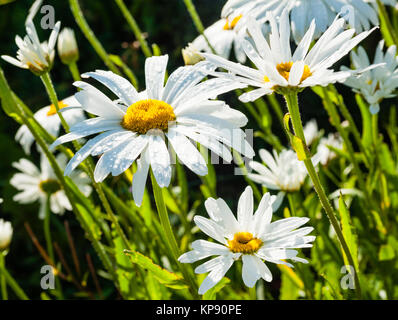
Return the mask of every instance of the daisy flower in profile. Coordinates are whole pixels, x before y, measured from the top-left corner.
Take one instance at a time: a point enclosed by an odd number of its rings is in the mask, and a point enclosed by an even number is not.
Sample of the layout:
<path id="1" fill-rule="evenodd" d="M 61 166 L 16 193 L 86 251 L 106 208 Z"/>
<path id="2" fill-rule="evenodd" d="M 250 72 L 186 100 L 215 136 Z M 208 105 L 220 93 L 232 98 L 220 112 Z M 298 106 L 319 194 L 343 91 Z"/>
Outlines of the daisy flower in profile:
<path id="1" fill-rule="evenodd" d="M 273 212 L 272 207 L 273 198 L 268 192 L 263 196 L 257 209 L 253 215 L 253 190 L 248 186 L 239 198 L 237 220 L 223 199 L 208 198 L 204 204 L 211 219 L 200 216 L 194 216 L 194 223 L 207 235 L 220 243 L 203 240 L 197 240 L 192 243 L 193 250 L 181 255 L 178 260 L 182 263 L 192 263 L 211 256 L 218 256 L 198 266 L 195 270 L 196 273 L 209 273 L 199 288 L 199 294 L 203 294 L 217 284 L 224 276 L 235 261 L 242 259 L 243 264 L 242 271 L 242 276 L 244 284 L 249 287 L 254 287 L 255 283 L 261 278 L 268 282 L 272 281 L 272 274 L 264 261 L 277 264 L 282 264 L 293 267 L 286 259 L 298 262 L 309 263 L 305 259 L 297 257 L 298 251 L 294 248 L 307 248 L 312 246 L 315 236 L 307 236 L 314 229 L 310 227 L 300 227 L 309 221 L 309 218 L 293 217 L 271 222 Z"/>
<path id="2" fill-rule="evenodd" d="M 34 114 L 34 116 L 38 123 L 50 134 L 56 137 L 58 137 L 61 125 L 60 119 L 53 104 L 49 105 L 40 109 Z M 30 150 L 32 145 L 34 141 L 34 137 L 29 130 L 26 125 L 22 125 L 17 132 L 15 138 L 22 146 L 26 154 L 30 154 Z M 85 119 L 85 115 L 81 109 L 72 108 L 64 112 L 63 113 L 64 118 L 68 125 L 73 125 L 76 123 Z M 68 97 L 58 102 L 60 109 L 67 107 L 76 107 L 80 105 L 73 95 Z"/>
<path id="3" fill-rule="evenodd" d="M 175 151 L 177 158 L 191 170 L 201 176 L 208 174 L 206 162 L 190 139 L 201 144 L 228 162 L 233 159 L 228 147 L 232 148 L 249 158 L 253 157 L 254 151 L 245 138 L 245 134 L 240 128 L 248 122 L 244 114 L 231 108 L 222 101 L 209 100 L 227 91 L 242 87 L 242 84 L 230 79 L 217 78 L 200 82 L 215 66 L 205 60 L 192 66 L 180 67 L 170 75 L 165 86 L 164 82 L 168 55 L 146 58 L 145 67 L 146 91 L 138 93 L 129 81 L 111 72 L 99 70 L 83 74 L 82 77 L 91 77 L 105 85 L 118 96 L 119 100 L 113 101 L 100 91 L 86 82 L 77 82 L 73 83 L 82 90 L 74 95 L 84 110 L 98 116 L 76 124 L 70 128 L 70 133 L 59 138 L 53 143 L 52 148 L 63 143 L 91 135 L 101 133 L 87 142 L 68 163 L 64 173 L 68 176 L 88 155 L 101 156 L 94 171 L 94 177 L 97 182 L 103 181 L 110 173 L 114 176 L 119 175 L 129 168 L 137 158 L 137 170 L 133 177 L 132 187 L 133 197 L 137 206 L 141 204 L 148 173 L 150 167 L 160 187 L 167 187 L 170 182 L 172 169 L 170 155 L 166 143 Z"/>
<path id="4" fill-rule="evenodd" d="M 67 197 L 50 164 L 45 156 L 41 155 L 40 169 L 36 167 L 33 163 L 26 159 L 21 159 L 11 165 L 21 172 L 14 174 L 9 183 L 21 192 L 13 196 L 13 200 L 22 204 L 32 203 L 38 201 L 40 202 L 39 218 L 44 219 L 47 200 L 50 196 L 50 208 L 51 212 L 62 215 L 67 210 L 72 210 L 72 207 Z M 91 192 L 90 179 L 84 172 L 77 171 L 70 177 L 85 196 L 89 196 Z M 65 168 L 67 161 L 66 155 L 61 154 L 55 157 L 61 169 Z"/>
<path id="5" fill-rule="evenodd" d="M 356 92 L 362 95 L 369 104 L 371 113 L 374 114 L 379 112 L 379 104 L 383 99 L 397 96 L 394 92 L 398 87 L 398 59 L 395 45 L 390 46 L 385 53 L 383 52 L 384 42 L 382 39 L 377 46 L 373 64 L 386 63 L 384 65 L 365 72 L 358 77 L 350 77 L 343 83 L 352 88 Z M 351 53 L 351 59 L 355 69 L 362 69 L 370 66 L 371 64 L 367 54 L 363 47 L 359 47 L 357 53 L 353 51 Z M 342 67 L 342 70 L 348 70 L 346 67 Z"/>
<path id="6" fill-rule="evenodd" d="M 204 30 L 204 34 L 214 50 L 217 54 L 225 58 L 229 58 L 233 46 L 234 49 L 234 53 L 237 60 L 242 63 L 246 63 L 246 56 L 240 43 L 238 35 L 244 25 L 244 19 L 242 19 L 242 14 L 235 13 L 227 18 L 222 18 Z M 208 52 L 212 52 L 211 49 L 203 35 L 200 35 L 192 41 L 192 46 L 200 51 Z"/>
<path id="7" fill-rule="evenodd" d="M 326 165 L 337 156 L 336 154 L 329 146 L 339 150 L 343 149 L 343 141 L 341 137 L 338 133 L 328 133 L 330 134 L 326 137 L 321 138 L 317 149 L 317 157 L 319 158 L 319 162 L 323 165 L 325 166 Z"/>
<path id="8" fill-rule="evenodd" d="M 292 192 L 300 190 L 308 174 L 305 166 L 303 162 L 298 160 L 296 153 L 293 150 L 287 149 L 282 150 L 279 154 L 273 149 L 273 155 L 265 149 L 260 149 L 259 152 L 260 157 L 264 164 L 256 161 L 250 161 L 247 165 L 257 173 L 248 173 L 248 178 L 258 183 L 271 190 L 279 190 L 278 198 L 281 198 L 277 201 L 282 201 L 286 192 Z M 313 164 L 316 166 L 319 161 L 318 156 L 314 156 L 312 159 Z"/>
<path id="9" fill-rule="evenodd" d="M 291 53 L 290 42 L 290 31 L 288 10 L 284 10 L 278 24 L 273 16 L 269 16 L 271 32 L 268 42 L 261 33 L 261 27 L 255 20 L 247 19 L 247 27 L 252 39 L 241 37 L 241 43 L 248 57 L 257 68 L 246 67 L 238 63 L 231 62 L 219 56 L 207 53 L 203 53 L 206 59 L 211 62 L 235 75 L 236 80 L 258 88 L 239 96 L 240 100 L 244 102 L 253 101 L 266 94 L 270 94 L 276 91 L 282 93 L 286 91 L 298 90 L 317 85 L 326 86 L 331 83 L 342 82 L 357 71 L 350 70 L 336 72 L 329 68 L 344 56 L 361 41 L 373 31 L 366 31 L 354 37 L 355 29 L 344 30 L 345 19 L 337 18 L 318 40 L 310 50 L 316 25 L 314 20 L 305 35 L 298 45 L 294 53 Z M 219 73 L 219 77 L 234 77 L 228 73 Z"/>
<path id="10" fill-rule="evenodd" d="M 55 54 L 55 46 L 60 27 L 60 20 L 56 23 L 51 33 L 48 41 L 40 42 L 34 25 L 32 21 L 33 17 L 29 17 L 26 21 L 26 30 L 27 34 L 23 39 L 17 35 L 15 39 L 18 49 L 16 58 L 10 56 L 4 55 L 1 56 L 4 60 L 16 66 L 24 69 L 28 69 L 38 76 L 49 71 L 52 67 Z M 35 14 L 36 9 L 30 12 Z M 41 1 L 37 2 L 34 3 L 41 3 Z"/>
<path id="11" fill-rule="evenodd" d="M 263 21 L 266 15 L 266 9 L 258 10 L 253 10 L 255 3 L 253 1 L 244 6 L 224 8 L 221 15 L 221 19 L 210 26 L 204 31 L 204 34 L 214 50 L 216 54 L 228 59 L 232 50 L 232 46 L 234 49 L 234 55 L 238 62 L 242 63 L 246 63 L 246 55 L 241 44 L 240 38 L 246 31 L 246 19 L 250 14 L 250 18 L 254 19 L 258 21 Z M 193 47 L 197 48 L 197 50 L 211 53 L 212 51 L 205 38 L 200 34 L 192 43 Z M 264 29 L 261 31 L 266 33 L 267 26 L 263 25 Z"/>
<path id="12" fill-rule="evenodd" d="M 1 252 L 7 249 L 9 246 L 12 238 L 13 230 L 11 223 L 2 219 L 0 219 L 0 254 L 2 254 Z"/>

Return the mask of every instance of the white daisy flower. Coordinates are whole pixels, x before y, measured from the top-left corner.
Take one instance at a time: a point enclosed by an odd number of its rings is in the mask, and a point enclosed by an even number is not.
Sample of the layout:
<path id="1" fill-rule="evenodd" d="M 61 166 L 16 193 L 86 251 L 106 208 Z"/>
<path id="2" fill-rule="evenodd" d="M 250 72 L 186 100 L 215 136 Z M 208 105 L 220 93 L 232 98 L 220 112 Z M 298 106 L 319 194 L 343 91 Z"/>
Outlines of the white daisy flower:
<path id="1" fill-rule="evenodd" d="M 0 219 L 0 253 L 8 248 L 12 238 L 13 230 L 11 223 L 2 219 Z"/>
<path id="2" fill-rule="evenodd" d="M 210 43 L 216 54 L 228 59 L 230 55 L 232 47 L 234 47 L 235 58 L 241 63 L 246 63 L 246 55 L 240 41 L 240 36 L 246 32 L 246 18 L 250 16 L 250 18 L 262 22 L 265 18 L 266 14 L 266 10 L 260 8 L 260 10 L 252 10 L 255 3 L 250 3 L 245 6 L 223 10 L 222 13 L 221 19 L 213 24 L 204 31 L 205 36 Z M 193 47 L 197 48 L 197 50 L 211 53 L 212 51 L 204 37 L 200 34 L 192 43 Z M 267 26 L 263 24 L 264 29 L 261 31 L 265 34 L 267 30 Z"/>
<path id="3" fill-rule="evenodd" d="M 53 104 L 49 105 L 40 109 L 34 114 L 34 117 L 37 121 L 47 132 L 55 137 L 58 137 L 61 125 L 60 119 Z M 16 134 L 15 138 L 22 146 L 26 154 L 30 154 L 31 145 L 32 145 L 35 139 L 26 125 L 22 125 Z M 71 109 L 64 112 L 63 113 L 64 118 L 68 125 L 73 125 L 76 123 L 85 119 L 85 115 L 81 109 Z M 71 96 L 59 101 L 59 108 L 62 109 L 66 107 L 75 107 L 80 105 L 78 101 L 72 96 Z"/>
<path id="4" fill-rule="evenodd" d="M 50 208 L 51 212 L 62 215 L 67 210 L 72 210 L 72 207 L 53 170 L 45 155 L 41 155 L 40 169 L 36 167 L 33 163 L 26 159 L 21 159 L 17 162 L 11 164 L 22 173 L 17 173 L 11 178 L 10 182 L 17 190 L 22 191 L 13 197 L 13 200 L 22 204 L 32 203 L 38 201 L 40 202 L 39 218 L 43 219 L 45 215 L 46 205 L 48 195 L 50 195 Z M 90 185 L 91 182 L 88 176 L 82 171 L 76 171 L 71 176 L 71 178 L 84 195 L 89 196 L 92 189 Z M 66 155 L 61 154 L 55 157 L 61 169 L 65 168 L 67 161 Z"/>
<path id="5" fill-rule="evenodd" d="M 138 169 L 133 178 L 133 196 L 137 205 L 141 204 L 148 172 L 150 165 L 159 187 L 167 187 L 170 183 L 172 167 L 165 139 L 174 150 L 179 160 L 195 173 L 202 176 L 208 173 L 205 160 L 190 139 L 201 144 L 228 162 L 232 161 L 232 156 L 227 147 L 231 147 L 249 158 L 253 157 L 254 151 L 245 139 L 245 134 L 240 128 L 248 122 L 246 116 L 240 112 L 231 108 L 222 101 L 208 100 L 227 91 L 242 87 L 242 85 L 230 79 L 218 78 L 200 82 L 215 66 L 205 60 L 192 66 L 180 67 L 170 75 L 165 86 L 164 81 L 168 55 L 145 59 L 146 91 L 140 93 L 125 79 L 108 71 L 87 72 L 82 77 L 92 77 L 106 86 L 120 98 L 114 102 L 97 89 L 85 82 L 74 82 L 83 90 L 75 94 L 83 109 L 98 116 L 70 127 L 70 133 L 59 138 L 53 143 L 52 148 L 63 143 L 101 132 L 101 134 L 89 140 L 72 158 L 65 170 L 65 175 L 69 175 L 88 155 L 102 155 L 95 168 L 94 177 L 97 182 L 103 181 L 110 173 L 114 176 L 119 175 L 129 168 L 138 157 Z"/>
<path id="6" fill-rule="evenodd" d="M 370 105 L 370 110 L 372 114 L 378 113 L 380 108 L 379 103 L 385 98 L 395 97 L 394 91 L 398 88 L 398 58 L 396 54 L 396 46 L 394 45 L 390 46 L 384 55 L 383 49 L 384 45 L 384 41 L 380 41 L 377 47 L 373 63 L 376 64 L 385 63 L 385 65 L 365 72 L 358 77 L 350 77 L 343 83 L 352 88 L 356 92 L 362 95 Z M 356 54 L 353 50 L 351 53 L 351 59 L 355 69 L 362 69 L 370 66 L 371 64 L 367 54 L 363 47 L 359 47 Z M 342 67 L 342 70 L 349 70 L 345 67 Z"/>
<path id="7" fill-rule="evenodd" d="M 31 70 L 35 74 L 40 75 L 49 71 L 52 67 L 55 54 L 55 50 L 54 50 L 60 26 L 60 20 L 56 23 L 51 33 L 48 41 L 40 42 L 34 25 L 31 19 L 26 20 L 26 30 L 27 34 L 23 39 L 17 35 L 15 39 L 17 45 L 19 49 L 17 52 L 17 58 L 5 55 L 1 56 L 4 60 L 18 67 Z"/>
<path id="8" fill-rule="evenodd" d="M 205 234 L 220 243 L 211 242 L 204 240 L 197 240 L 192 243 L 193 250 L 181 255 L 178 260 L 182 263 L 192 263 L 211 256 L 216 257 L 200 265 L 195 269 L 196 274 L 210 272 L 199 288 L 199 294 L 203 294 L 218 283 L 224 276 L 235 261 L 241 258 L 243 263 L 242 272 L 242 277 L 245 285 L 253 288 L 258 279 L 262 278 L 266 281 L 272 281 L 272 274 L 263 260 L 273 263 L 286 265 L 293 267 L 286 259 L 304 263 L 309 263 L 305 259 L 297 257 L 298 251 L 293 248 L 305 248 L 312 247 L 311 242 L 315 241 L 315 236 L 306 236 L 314 229 L 310 227 L 298 228 L 308 222 L 309 218 L 294 217 L 271 222 L 273 212 L 272 207 L 273 197 L 268 192 L 263 196 L 257 209 L 253 215 L 253 193 L 251 187 L 247 187 L 239 198 L 237 220 L 223 199 L 217 199 L 210 198 L 206 200 L 205 207 L 211 219 L 195 215 L 194 220 L 196 224 Z"/>
<path id="9" fill-rule="evenodd" d="M 259 88 L 239 96 L 240 100 L 244 102 L 253 101 L 266 94 L 270 94 L 277 90 L 286 88 L 295 90 L 317 85 L 326 86 L 331 83 L 342 82 L 357 71 L 344 71 L 336 72 L 329 68 L 344 56 L 361 41 L 369 35 L 373 30 L 364 32 L 354 37 L 355 29 L 344 30 L 344 18 L 337 18 L 323 34 L 313 47 L 309 50 L 313 37 L 316 25 L 314 21 L 292 55 L 290 45 L 290 31 L 288 10 L 284 10 L 278 25 L 273 16 L 269 16 L 271 27 L 270 41 L 266 40 L 262 34 L 260 25 L 253 20 L 247 19 L 248 30 L 251 36 L 250 40 L 245 38 L 241 38 L 241 43 L 248 57 L 255 65 L 256 69 L 247 67 L 237 63 L 231 62 L 219 56 L 207 53 L 203 53 L 206 59 L 236 75 L 235 79 L 247 84 Z M 230 77 L 234 76 L 226 73 L 220 73 L 219 76 Z"/>
<path id="10" fill-rule="evenodd" d="M 351 25 L 358 32 L 365 30 L 369 30 L 372 25 L 376 26 L 379 25 L 376 2 L 375 0 L 279 0 L 229 0 L 224 7 L 222 13 L 224 17 L 235 10 L 246 10 L 248 15 L 262 11 L 266 11 L 274 17 L 280 17 L 283 11 L 287 8 L 290 12 L 290 17 L 292 34 L 294 39 L 297 44 L 302 40 L 309 27 L 314 19 L 316 26 L 314 32 L 314 38 L 318 39 L 333 22 L 337 14 L 342 14 Z M 382 0 L 385 4 L 397 6 L 397 0 Z"/>
<path id="11" fill-rule="evenodd" d="M 299 161 L 296 154 L 293 150 L 287 149 L 282 150 L 279 154 L 273 149 L 273 155 L 265 149 L 260 149 L 259 152 L 260 157 L 264 164 L 254 161 L 249 161 L 248 166 L 258 173 L 248 173 L 248 177 L 255 182 L 260 184 L 271 190 L 278 190 L 284 192 L 292 192 L 300 190 L 308 174 L 303 161 Z M 318 157 L 313 156 L 312 161 L 316 166 L 318 162 Z"/>
<path id="12" fill-rule="evenodd" d="M 244 64 L 246 60 L 246 56 L 238 38 L 238 34 L 242 29 L 244 19 L 242 19 L 242 14 L 235 14 L 234 18 L 231 16 L 228 18 L 222 18 L 207 28 L 204 33 L 214 50 L 217 54 L 225 58 L 229 58 L 233 46 L 234 48 L 234 53 L 237 60 Z M 196 48 L 200 51 L 208 52 L 212 52 L 207 42 L 204 37 L 201 35 L 192 41 L 192 46 Z"/>
<path id="13" fill-rule="evenodd" d="M 329 133 L 328 137 L 327 138 L 325 137 L 321 138 L 317 149 L 317 158 L 319 158 L 319 162 L 323 165 L 326 165 L 337 156 L 335 152 L 330 149 L 329 146 L 333 147 L 337 149 L 342 149 L 343 147 L 343 141 L 340 135 L 336 133 Z"/>
<path id="14" fill-rule="evenodd" d="M 73 62 L 76 62 L 79 58 L 79 53 L 76 40 L 74 33 L 74 31 L 70 28 L 64 28 L 60 33 L 59 35 L 57 44 L 58 54 L 61 60 L 64 64 L 69 64 Z"/>
<path id="15" fill-rule="evenodd" d="M 320 134 L 317 123 L 315 119 L 312 119 L 306 123 L 303 129 L 306 142 L 308 146 L 312 144 L 319 136 Z"/>

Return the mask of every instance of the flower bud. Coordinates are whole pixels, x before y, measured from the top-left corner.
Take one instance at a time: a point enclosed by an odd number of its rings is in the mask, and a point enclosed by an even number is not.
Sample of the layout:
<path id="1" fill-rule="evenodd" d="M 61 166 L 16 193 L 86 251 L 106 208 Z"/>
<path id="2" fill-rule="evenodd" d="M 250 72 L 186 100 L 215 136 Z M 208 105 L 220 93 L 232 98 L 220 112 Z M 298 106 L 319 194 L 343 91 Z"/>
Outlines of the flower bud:
<path id="1" fill-rule="evenodd" d="M 79 53 L 78 49 L 77 44 L 73 30 L 69 28 L 64 28 L 60 33 L 58 39 L 57 47 L 59 56 L 62 62 L 63 63 L 67 65 L 77 61 L 79 58 Z"/>
<path id="2" fill-rule="evenodd" d="M 11 241 L 13 230 L 10 222 L 5 221 L 2 219 L 0 219 L 0 252 L 1 252 L 7 249 Z"/>
<path id="3" fill-rule="evenodd" d="M 193 65 L 205 59 L 201 56 L 199 51 L 190 43 L 189 43 L 187 47 L 183 49 L 182 50 L 182 54 L 185 65 Z"/>

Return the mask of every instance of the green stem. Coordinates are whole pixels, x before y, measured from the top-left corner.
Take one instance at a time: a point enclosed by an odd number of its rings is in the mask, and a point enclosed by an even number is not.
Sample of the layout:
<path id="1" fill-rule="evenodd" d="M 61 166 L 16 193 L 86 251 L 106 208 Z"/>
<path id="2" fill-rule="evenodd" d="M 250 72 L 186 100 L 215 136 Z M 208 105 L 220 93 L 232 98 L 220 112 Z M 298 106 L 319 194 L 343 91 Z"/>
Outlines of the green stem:
<path id="1" fill-rule="evenodd" d="M 179 262 L 178 259 L 181 254 L 170 223 L 168 214 L 166 206 L 164 201 L 163 194 L 161 189 L 157 183 L 152 170 L 150 170 L 150 173 L 153 191 L 154 196 L 159 216 L 160 221 L 164 231 L 167 242 L 166 244 L 178 266 L 179 266 L 183 274 L 185 279 L 190 283 L 190 290 L 194 297 L 197 296 L 197 290 L 198 290 L 196 282 L 194 278 L 184 265 Z"/>
<path id="2" fill-rule="evenodd" d="M 130 13 L 123 0 L 115 0 L 116 4 L 117 4 L 130 27 L 134 34 L 137 40 L 139 41 L 142 51 L 146 57 L 151 57 L 152 55 L 151 49 L 149 47 L 147 42 L 143 36 L 141 31 L 139 27 L 132 14 Z"/>
<path id="3" fill-rule="evenodd" d="M 377 4 L 380 18 L 381 22 L 381 31 L 384 38 L 386 40 L 387 46 L 390 46 L 394 44 L 398 45 L 398 37 L 392 26 L 391 22 L 389 18 L 388 13 L 383 3 L 379 0 L 377 0 Z"/>
<path id="4" fill-rule="evenodd" d="M 0 264 L 0 272 L 1 274 L 5 279 L 8 284 L 14 292 L 18 297 L 19 299 L 24 300 L 29 300 L 28 296 L 27 296 L 23 290 L 18 284 L 15 280 L 7 270 L 5 266 L 6 265 Z M 0 255 L 2 255 L 1 252 Z"/>
<path id="5" fill-rule="evenodd" d="M 44 234 L 47 248 L 47 251 L 51 260 L 54 264 L 55 267 L 54 252 L 52 242 L 50 227 L 51 218 L 50 201 L 50 195 L 48 194 L 47 196 L 45 212 L 45 215 L 43 223 Z"/>
<path id="6" fill-rule="evenodd" d="M 2 297 L 3 300 L 8 300 L 8 294 L 7 290 L 6 279 L 5 277 L 1 272 L 0 277 L 0 281 Z M 2 252 L 0 252 L 0 269 L 3 268 L 5 268 L 5 254 Z"/>
<path id="7" fill-rule="evenodd" d="M 297 217 L 295 216 L 297 216 L 294 200 L 294 194 L 291 192 L 287 192 L 287 196 L 291 212 L 291 216 Z"/>
<path id="8" fill-rule="evenodd" d="M 333 209 L 324 190 L 311 159 L 305 159 L 304 162 L 315 189 L 319 197 L 321 203 L 333 228 L 335 231 L 342 248 L 350 264 L 354 268 L 355 272 L 354 277 L 358 298 L 361 298 L 361 292 L 358 274 L 358 270 L 356 270 L 355 264 L 350 251 L 336 217 Z M 306 148 L 306 143 L 299 110 L 297 92 L 292 92 L 284 95 L 286 100 L 288 109 L 291 117 L 294 131 L 297 137 L 301 139 Z"/>
<path id="9" fill-rule="evenodd" d="M 80 81 L 81 79 L 79 70 L 76 62 L 71 62 L 68 66 L 74 81 Z"/>
<path id="10" fill-rule="evenodd" d="M 113 72 L 117 74 L 120 74 L 119 70 L 111 60 L 102 45 L 96 37 L 85 19 L 80 7 L 78 0 L 69 0 L 70 7 L 73 15 L 77 23 L 81 30 L 96 52 L 103 61 L 108 68 Z"/>
<path id="11" fill-rule="evenodd" d="M 49 73 L 44 73 L 41 77 L 41 79 L 45 87 L 51 102 L 54 105 L 61 122 L 62 125 L 64 129 L 68 134 L 69 131 L 69 126 L 66 122 L 63 116 L 59 111 L 60 111 L 59 104 L 56 92 L 52 83 Z"/>
<path id="12" fill-rule="evenodd" d="M 378 129 L 378 114 L 373 114 L 372 117 L 372 131 L 373 141 L 375 149 L 376 150 L 377 150 L 378 144 L 378 138 L 379 134 Z M 377 151 L 376 154 L 377 156 Z"/>
<path id="13" fill-rule="evenodd" d="M 344 118 L 349 122 L 349 126 L 348 127 L 351 132 L 353 135 L 360 150 L 364 155 L 365 165 L 369 168 L 371 160 L 368 151 L 364 146 L 362 142 L 360 133 L 357 126 L 354 121 L 347 107 L 344 102 L 343 98 L 337 91 L 334 85 L 330 85 L 330 87 L 335 95 L 338 97 L 339 102 L 338 106 Z M 326 92 L 326 89 L 324 89 L 324 92 Z"/>
<path id="14" fill-rule="evenodd" d="M 192 1 L 193 0 L 183 0 L 189 13 L 194 24 L 197 30 L 203 37 L 207 43 L 213 53 L 217 53 L 213 47 L 204 33 L 204 28 L 198 13 Z"/>

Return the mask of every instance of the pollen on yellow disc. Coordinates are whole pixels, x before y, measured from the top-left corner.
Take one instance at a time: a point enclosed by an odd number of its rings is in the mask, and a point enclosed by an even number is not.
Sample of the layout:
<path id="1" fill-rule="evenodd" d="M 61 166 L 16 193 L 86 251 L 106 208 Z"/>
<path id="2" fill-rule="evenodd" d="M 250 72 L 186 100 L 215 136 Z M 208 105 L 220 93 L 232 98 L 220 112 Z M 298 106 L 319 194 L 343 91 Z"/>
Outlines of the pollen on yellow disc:
<path id="1" fill-rule="evenodd" d="M 249 232 L 239 232 L 234 234 L 234 236 L 233 240 L 228 240 L 228 247 L 232 252 L 237 253 L 241 253 L 250 254 L 254 253 L 260 248 L 263 243 L 260 239 L 256 238 L 254 238 L 252 234 Z"/>
<path id="2" fill-rule="evenodd" d="M 54 104 L 51 104 L 50 107 L 49 111 L 47 112 L 47 116 L 51 116 L 56 114 L 57 112 L 57 111 Z M 69 106 L 62 101 L 59 101 L 58 103 L 59 109 L 61 109 L 66 107 Z"/>
<path id="3" fill-rule="evenodd" d="M 276 66 L 277 70 L 281 76 L 282 76 L 287 80 L 289 80 L 289 77 L 291 69 L 293 65 L 293 62 L 287 62 L 285 63 L 281 63 Z M 301 82 L 308 78 L 308 77 L 312 75 L 312 74 L 308 65 L 305 65 L 304 68 L 303 74 L 300 81 Z"/>
<path id="4" fill-rule="evenodd" d="M 176 117 L 171 106 L 165 102 L 159 100 L 151 99 L 141 100 L 133 104 L 128 108 L 124 117 L 121 123 L 122 127 L 129 130 L 143 134 L 152 129 L 159 129 L 164 131 L 168 129 L 169 121 L 175 121 Z"/>
<path id="5" fill-rule="evenodd" d="M 223 28 L 225 30 L 230 30 L 234 29 L 234 28 L 238 22 L 242 17 L 242 15 L 239 15 L 237 16 L 230 21 L 227 17 L 226 22 Z"/>

